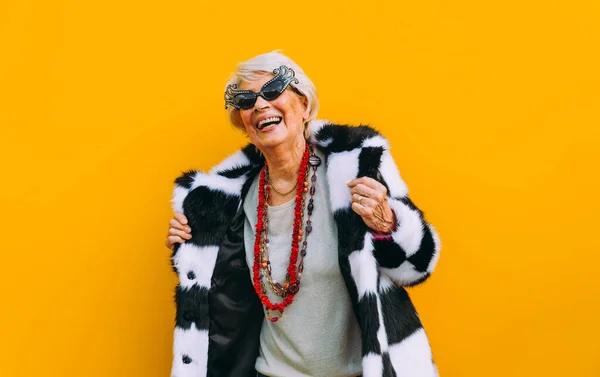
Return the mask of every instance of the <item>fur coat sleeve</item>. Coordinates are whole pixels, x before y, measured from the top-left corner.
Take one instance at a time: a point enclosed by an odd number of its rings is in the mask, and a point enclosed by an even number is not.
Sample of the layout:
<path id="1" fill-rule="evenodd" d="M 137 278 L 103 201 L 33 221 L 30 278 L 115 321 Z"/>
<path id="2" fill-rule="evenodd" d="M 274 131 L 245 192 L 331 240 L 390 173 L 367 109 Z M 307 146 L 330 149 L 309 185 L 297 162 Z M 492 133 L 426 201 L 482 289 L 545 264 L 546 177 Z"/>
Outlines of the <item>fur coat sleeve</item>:
<path id="1" fill-rule="evenodd" d="M 380 172 L 382 181 L 388 186 L 388 200 L 391 208 L 396 215 L 397 227 L 392 233 L 393 242 L 385 241 L 374 241 L 374 253 L 383 273 L 389 277 L 395 284 L 405 286 L 412 286 L 420 283 L 427 279 L 433 271 L 438 261 L 440 249 L 440 241 L 432 225 L 426 222 L 423 212 L 412 202 L 408 195 L 408 189 L 402 180 L 389 152 L 387 150 L 382 153 Z"/>

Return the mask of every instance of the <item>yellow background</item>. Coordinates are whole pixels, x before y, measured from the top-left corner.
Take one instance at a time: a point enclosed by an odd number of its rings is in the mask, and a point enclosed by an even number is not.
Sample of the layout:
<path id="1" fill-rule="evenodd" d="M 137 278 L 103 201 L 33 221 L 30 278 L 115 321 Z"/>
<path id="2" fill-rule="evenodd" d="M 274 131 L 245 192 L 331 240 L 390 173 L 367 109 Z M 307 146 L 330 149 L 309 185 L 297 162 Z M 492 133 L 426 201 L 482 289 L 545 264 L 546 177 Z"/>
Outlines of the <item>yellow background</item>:
<path id="1" fill-rule="evenodd" d="M 169 219 L 172 181 L 183 169 L 207 169 L 246 142 L 243 136 L 228 126 L 222 97 L 225 80 L 237 62 L 274 49 L 282 49 L 300 64 L 318 87 L 322 106 L 320 117 L 342 123 L 369 123 L 390 137 L 395 157 L 416 201 L 439 231 L 444 245 L 438 269 L 428 283 L 411 291 L 427 330 L 442 377 L 547 376 L 600 377 L 600 243 L 598 239 L 600 118 L 600 3 L 594 0 L 532 1 L 315 1 L 293 2 L 229 1 L 9 1 L 0 2 L 0 80 L 1 242 L 0 376 L 169 376 L 174 312 L 172 294 L 176 280 L 169 264 L 169 252 L 163 245 Z"/>

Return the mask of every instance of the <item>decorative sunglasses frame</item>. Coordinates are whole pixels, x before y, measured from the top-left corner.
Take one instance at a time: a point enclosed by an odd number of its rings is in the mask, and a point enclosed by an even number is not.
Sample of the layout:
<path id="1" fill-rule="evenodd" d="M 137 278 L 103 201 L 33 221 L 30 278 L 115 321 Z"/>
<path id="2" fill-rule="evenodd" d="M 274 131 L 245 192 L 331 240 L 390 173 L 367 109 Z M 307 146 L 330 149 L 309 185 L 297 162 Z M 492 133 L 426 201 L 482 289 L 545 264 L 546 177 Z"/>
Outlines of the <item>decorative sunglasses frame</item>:
<path id="1" fill-rule="evenodd" d="M 298 84 L 299 82 L 295 77 L 295 73 L 293 69 L 281 64 L 281 66 L 273 70 L 274 75 L 276 76 L 263 85 L 259 93 L 248 90 L 237 90 L 237 84 L 231 84 L 227 86 L 224 96 L 225 102 L 225 110 L 228 106 L 232 106 L 238 109 L 248 109 L 253 107 L 258 97 L 259 96 L 268 101 L 274 100 L 281 95 L 291 83 Z M 277 81 L 282 81 L 281 89 L 278 90 L 275 96 L 271 96 L 265 95 L 269 85 Z M 238 96 L 250 95 L 245 98 L 251 101 L 243 106 L 239 104 Z"/>

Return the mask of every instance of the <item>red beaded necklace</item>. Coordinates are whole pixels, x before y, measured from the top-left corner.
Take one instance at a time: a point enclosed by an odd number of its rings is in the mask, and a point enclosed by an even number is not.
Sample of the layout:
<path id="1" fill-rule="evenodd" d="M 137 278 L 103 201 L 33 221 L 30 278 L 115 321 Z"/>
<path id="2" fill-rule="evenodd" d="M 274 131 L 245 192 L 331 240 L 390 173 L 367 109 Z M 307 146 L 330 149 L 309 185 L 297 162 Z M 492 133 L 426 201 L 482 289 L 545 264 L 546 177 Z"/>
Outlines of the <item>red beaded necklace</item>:
<path id="1" fill-rule="evenodd" d="M 303 237 L 307 237 L 313 229 L 310 219 L 314 208 L 313 197 L 315 192 L 316 170 L 321 160 L 315 155 L 310 156 L 310 150 L 307 143 L 299 171 L 297 182 L 295 202 L 295 214 L 292 235 L 292 244 L 289 264 L 287 269 L 286 282 L 282 285 L 274 281 L 271 276 L 271 267 L 268 257 L 268 246 L 267 229 L 268 225 L 267 210 L 267 203 L 269 188 L 268 181 L 268 166 L 266 162 L 259 178 L 259 190 L 257 212 L 258 221 L 256 227 L 253 272 L 254 288 L 260 300 L 267 310 L 279 312 L 279 314 L 274 316 L 267 312 L 267 318 L 274 323 L 282 316 L 284 309 L 292 303 L 299 290 L 300 279 L 304 266 L 303 258 L 306 254 L 307 243 L 305 238 L 300 253 L 302 257 L 300 263 L 297 265 L 300 248 L 299 244 Z M 284 299 L 281 303 L 272 303 L 266 294 L 266 288 L 262 279 L 263 273 L 275 293 Z M 311 196 L 308 207 L 308 214 L 309 218 L 304 233 L 301 228 L 304 216 L 305 198 L 307 191 Z M 312 165 L 314 171 L 311 179 L 313 186 L 309 189 L 308 175 L 309 171 L 309 164 Z"/>

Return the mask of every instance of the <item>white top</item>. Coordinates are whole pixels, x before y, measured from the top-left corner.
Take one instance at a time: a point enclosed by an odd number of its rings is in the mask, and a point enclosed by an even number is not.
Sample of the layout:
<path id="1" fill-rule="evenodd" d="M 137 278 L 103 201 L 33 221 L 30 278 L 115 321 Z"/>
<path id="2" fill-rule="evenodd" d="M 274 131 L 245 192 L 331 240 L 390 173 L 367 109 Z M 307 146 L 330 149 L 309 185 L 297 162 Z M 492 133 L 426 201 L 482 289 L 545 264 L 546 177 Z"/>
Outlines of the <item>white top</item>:
<path id="1" fill-rule="evenodd" d="M 257 371 L 271 377 L 355 377 L 361 375 L 361 337 L 359 328 L 338 263 L 337 230 L 330 207 L 325 162 L 317 169 L 317 182 L 314 200 L 315 205 L 311 219 L 314 231 L 308 236 L 307 254 L 304 260 L 304 268 L 299 291 L 292 304 L 285 309 L 282 317 L 275 323 L 268 321 L 265 314 L 260 336 L 260 353 L 255 366 Z M 268 236 L 270 242 L 269 253 L 273 278 L 283 284 L 289 262 L 295 202 L 293 200 L 282 205 L 270 206 L 267 211 L 269 221 Z M 247 262 L 252 276 L 254 242 L 258 200 L 258 176 L 253 182 L 243 205 L 246 217 L 244 235 Z M 266 294 L 272 302 L 282 302 L 281 298 L 275 294 L 265 279 Z M 305 212 L 303 229 L 308 218 Z M 317 153 L 324 162 L 323 154 Z M 307 192 L 306 205 L 310 196 Z"/>

